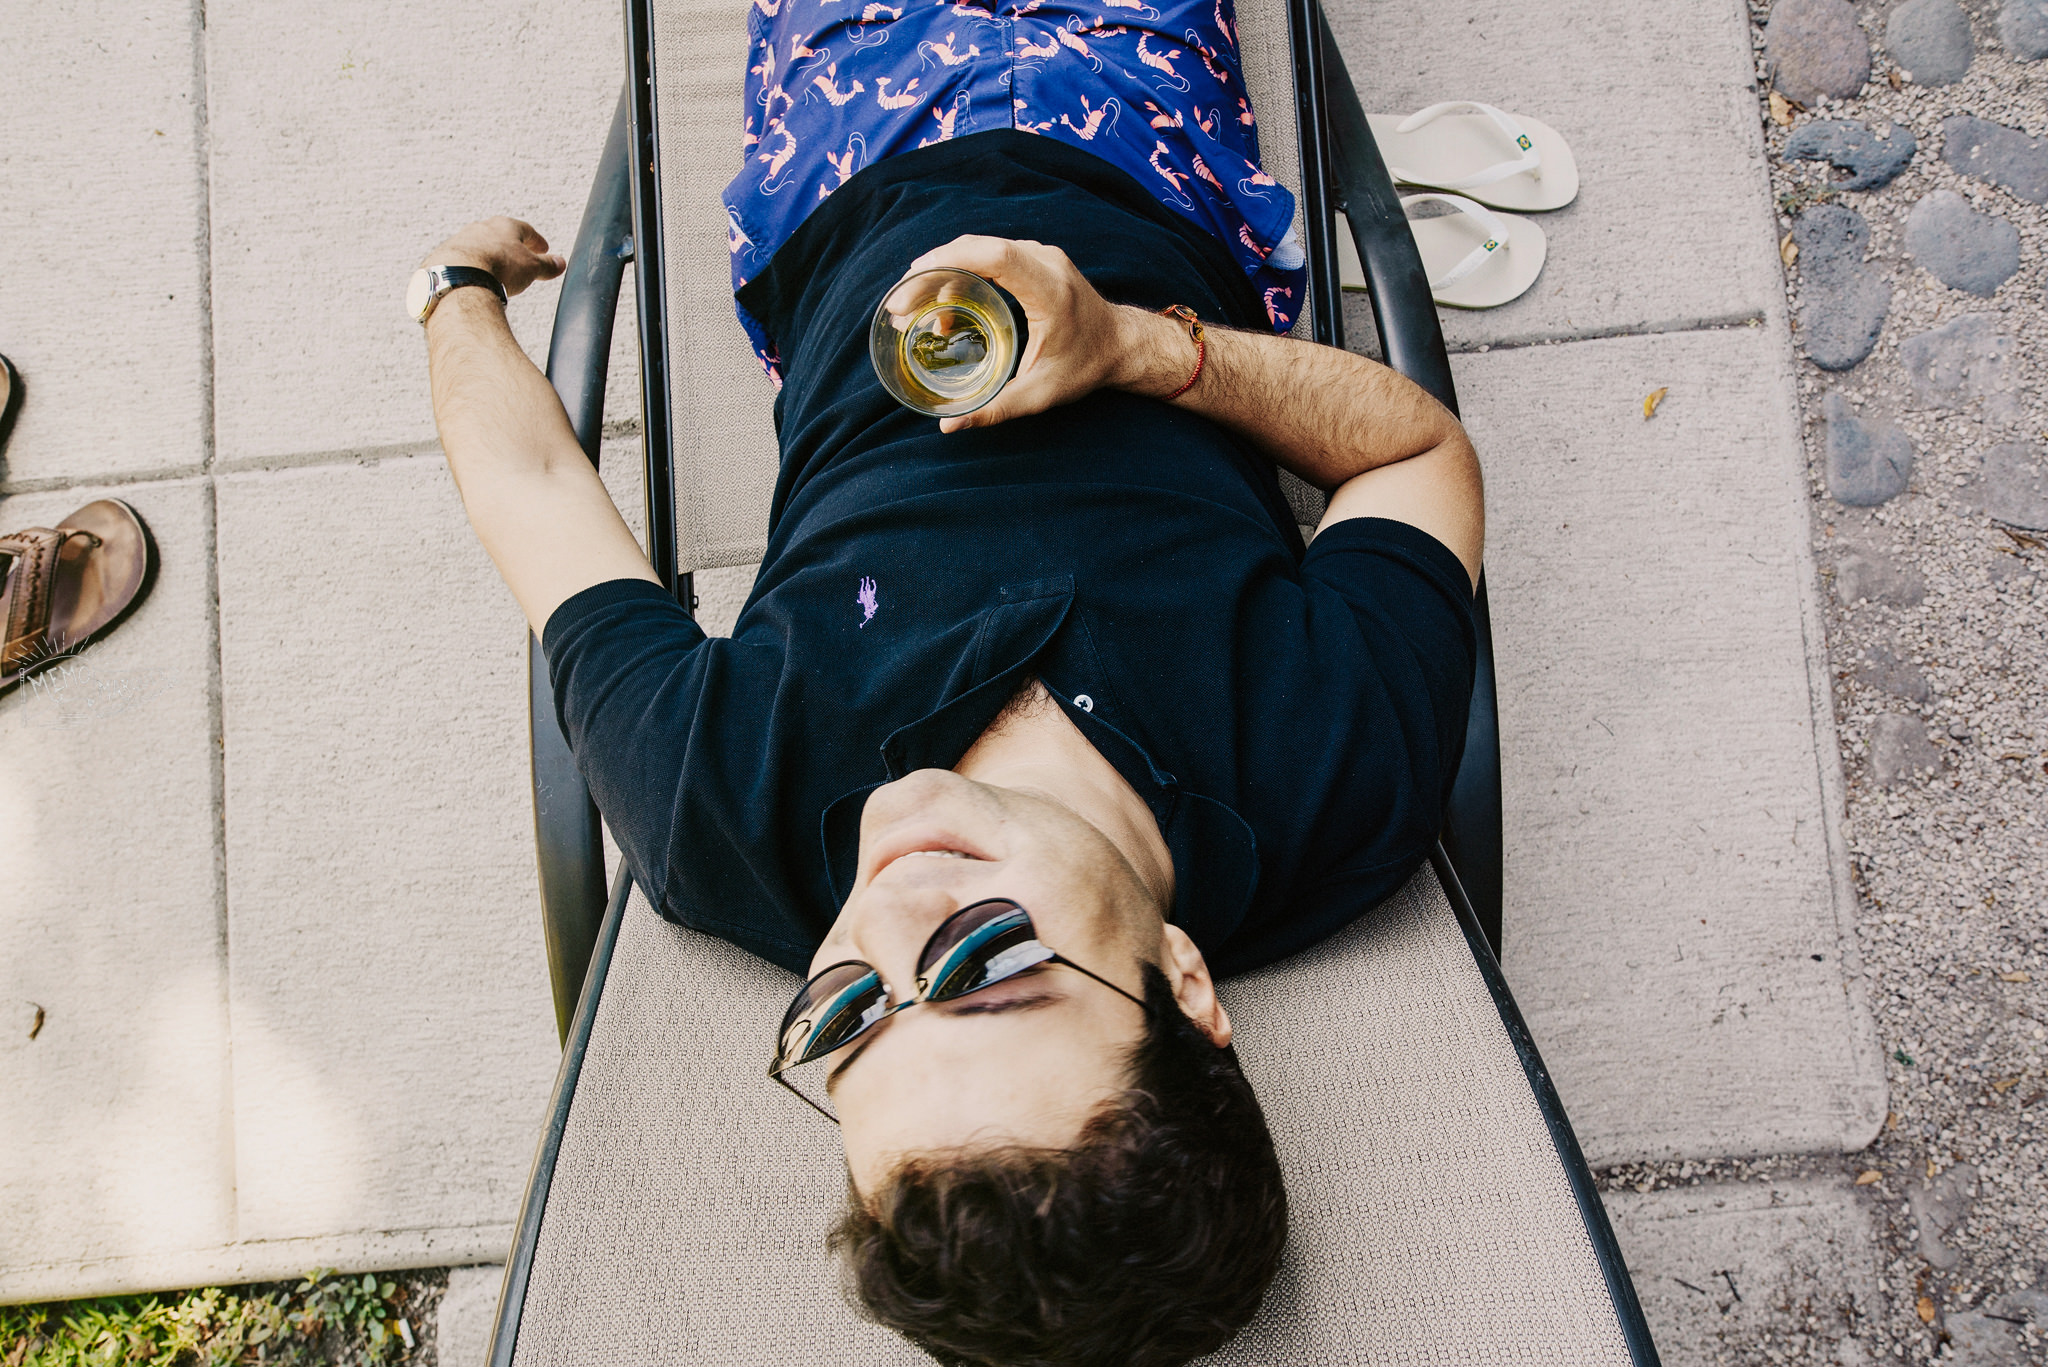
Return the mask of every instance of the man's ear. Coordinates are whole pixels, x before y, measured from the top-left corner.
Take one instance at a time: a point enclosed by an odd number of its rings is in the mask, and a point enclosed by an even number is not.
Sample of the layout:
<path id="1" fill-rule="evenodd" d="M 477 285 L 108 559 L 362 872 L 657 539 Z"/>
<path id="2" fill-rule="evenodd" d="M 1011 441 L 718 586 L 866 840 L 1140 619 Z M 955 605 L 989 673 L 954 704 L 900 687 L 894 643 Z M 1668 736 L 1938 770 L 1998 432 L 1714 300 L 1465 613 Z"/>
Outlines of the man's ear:
<path id="1" fill-rule="evenodd" d="M 1163 927 L 1164 959 L 1161 965 L 1182 1011 L 1219 1049 L 1228 1046 L 1232 1039 L 1232 1028 L 1227 1013 L 1217 997 L 1213 977 L 1201 951 L 1181 927 L 1169 924 Z"/>

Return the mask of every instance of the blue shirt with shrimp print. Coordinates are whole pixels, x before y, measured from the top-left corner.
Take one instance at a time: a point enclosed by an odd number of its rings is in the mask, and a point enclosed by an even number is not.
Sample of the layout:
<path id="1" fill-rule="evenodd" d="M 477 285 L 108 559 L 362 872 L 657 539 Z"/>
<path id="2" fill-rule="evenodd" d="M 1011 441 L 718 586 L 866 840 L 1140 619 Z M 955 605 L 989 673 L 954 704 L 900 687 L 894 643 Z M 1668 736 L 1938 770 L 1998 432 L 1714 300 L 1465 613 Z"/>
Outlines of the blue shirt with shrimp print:
<path id="1" fill-rule="evenodd" d="M 1294 199 L 1260 164 L 1256 121 L 1240 68 L 1231 0 L 1101 0 L 1098 5 L 1058 0 L 751 0 L 744 131 L 745 167 L 725 190 L 735 291 L 757 274 L 817 205 L 869 165 L 897 153 L 989 130 L 1014 129 L 1053 138 L 1105 159 L 1229 248 L 1262 300 L 1274 331 L 1291 328 L 1305 294 L 1305 255 L 1293 233 Z M 742 307 L 738 312 L 771 376 L 780 382 L 783 366 L 774 338 Z M 964 210 L 961 229 L 969 231 L 975 216 Z"/>

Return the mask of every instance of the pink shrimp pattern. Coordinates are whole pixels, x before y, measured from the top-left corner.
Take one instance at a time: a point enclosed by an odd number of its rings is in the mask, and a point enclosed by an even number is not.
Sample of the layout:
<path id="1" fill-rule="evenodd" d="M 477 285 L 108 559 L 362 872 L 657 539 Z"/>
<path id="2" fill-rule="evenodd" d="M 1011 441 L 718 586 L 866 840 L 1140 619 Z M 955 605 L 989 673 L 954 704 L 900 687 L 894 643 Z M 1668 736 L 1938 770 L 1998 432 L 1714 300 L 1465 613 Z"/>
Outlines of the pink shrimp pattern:
<path id="1" fill-rule="evenodd" d="M 1305 285 L 1304 256 L 1293 233 L 1294 197 L 1261 167 L 1256 123 L 1239 66 L 1234 0 L 824 0 L 751 0 L 742 171 L 725 190 L 735 288 L 761 270 L 814 207 L 873 163 L 900 152 L 1003 127 L 1053 138 L 1106 159 L 1228 248 L 1263 301 L 1276 331 L 1290 327 Z M 741 310 L 765 367 L 779 381 L 781 366 L 771 339 Z"/>

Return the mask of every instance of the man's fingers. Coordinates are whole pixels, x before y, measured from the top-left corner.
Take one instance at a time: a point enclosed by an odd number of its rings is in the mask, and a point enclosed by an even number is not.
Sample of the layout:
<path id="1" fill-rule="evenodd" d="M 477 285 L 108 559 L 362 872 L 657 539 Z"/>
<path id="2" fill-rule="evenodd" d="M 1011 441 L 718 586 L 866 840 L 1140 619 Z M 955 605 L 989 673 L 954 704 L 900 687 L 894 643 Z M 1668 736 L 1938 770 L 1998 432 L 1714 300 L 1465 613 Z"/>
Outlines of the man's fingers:
<path id="1" fill-rule="evenodd" d="M 1061 250 L 1030 240 L 1016 240 L 978 235 L 964 235 L 913 260 L 905 277 L 926 271 L 947 268 L 964 270 L 1005 286 L 1021 300 L 1055 286 L 1062 266 L 1071 266 Z"/>
<path id="2" fill-rule="evenodd" d="M 1014 242 L 1009 239 L 971 234 L 962 236 L 915 259 L 909 266 L 907 274 L 943 268 L 963 269 L 988 278 L 999 278 L 1005 267 L 1012 264 Z"/>
<path id="3" fill-rule="evenodd" d="M 1027 378 L 1014 378 L 987 404 L 971 413 L 943 419 L 939 425 L 944 434 L 978 427 L 992 426 L 1015 418 L 1033 415 L 1055 406 L 1060 400 L 1044 380 L 1036 376 Z"/>

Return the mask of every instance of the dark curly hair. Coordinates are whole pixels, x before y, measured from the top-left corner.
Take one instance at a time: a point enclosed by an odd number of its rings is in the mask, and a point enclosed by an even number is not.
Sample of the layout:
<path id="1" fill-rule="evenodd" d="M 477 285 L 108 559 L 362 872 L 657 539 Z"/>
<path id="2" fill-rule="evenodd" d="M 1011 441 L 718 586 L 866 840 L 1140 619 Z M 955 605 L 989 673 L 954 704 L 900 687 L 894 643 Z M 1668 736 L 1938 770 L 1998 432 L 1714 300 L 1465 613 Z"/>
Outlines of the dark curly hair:
<path id="1" fill-rule="evenodd" d="M 1130 1086 L 1091 1117 L 1073 1149 L 1009 1148 L 920 1157 L 899 1166 L 869 1204 L 855 1193 L 830 1245 L 847 1259 L 850 1288 L 869 1317 L 905 1335 L 949 1367 L 1171 1367 L 1215 1350 L 1252 1319 L 1277 1269 L 1287 1232 L 1286 1200 L 1277 1159 L 1261 1110 L 1230 1048 L 1217 1048 L 1181 1011 L 1162 972 L 1145 966 L 1148 1029 L 1129 1057 Z"/>

